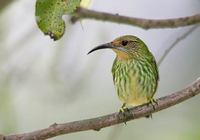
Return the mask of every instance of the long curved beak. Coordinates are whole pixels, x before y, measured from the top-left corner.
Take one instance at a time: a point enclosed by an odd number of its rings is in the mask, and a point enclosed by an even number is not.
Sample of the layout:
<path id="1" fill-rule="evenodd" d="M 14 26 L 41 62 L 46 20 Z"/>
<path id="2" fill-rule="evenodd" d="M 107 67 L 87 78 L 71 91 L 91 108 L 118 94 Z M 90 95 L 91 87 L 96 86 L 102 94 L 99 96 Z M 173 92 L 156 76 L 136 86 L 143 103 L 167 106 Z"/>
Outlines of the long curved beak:
<path id="1" fill-rule="evenodd" d="M 105 43 L 107 44 L 103 44 L 96 47 L 89 51 L 88 54 L 89 54 L 97 50 L 110 48 L 111 49 L 116 48 L 110 43 Z"/>
<path id="2" fill-rule="evenodd" d="M 89 54 L 97 50 L 104 49 L 109 49 L 107 48 L 111 49 L 114 49 L 127 53 L 126 49 L 121 47 L 117 47 L 115 46 L 111 43 L 105 43 L 107 44 L 103 44 L 94 48 L 87 53 Z"/>

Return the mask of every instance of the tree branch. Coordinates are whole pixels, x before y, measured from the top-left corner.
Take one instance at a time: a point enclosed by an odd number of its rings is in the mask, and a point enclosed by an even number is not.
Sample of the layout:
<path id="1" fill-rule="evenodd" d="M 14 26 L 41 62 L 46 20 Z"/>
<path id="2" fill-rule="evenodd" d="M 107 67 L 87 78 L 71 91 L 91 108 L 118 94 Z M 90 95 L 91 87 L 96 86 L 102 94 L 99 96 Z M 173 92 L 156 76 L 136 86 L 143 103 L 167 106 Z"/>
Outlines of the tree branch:
<path id="1" fill-rule="evenodd" d="M 155 111 L 151 105 L 146 104 L 129 109 L 131 110 L 124 116 L 123 114 L 119 114 L 118 112 L 111 114 L 95 118 L 77 121 L 61 124 L 56 124 L 56 123 L 47 128 L 28 133 L 11 135 L 5 136 L 4 135 L 3 140 L 42 140 L 64 134 L 90 130 L 99 130 L 102 128 L 108 127 L 114 125 L 143 117 L 148 115 L 148 114 L 157 112 L 165 109 L 182 102 L 200 93 L 200 78 L 193 83 L 189 86 L 182 90 L 173 93 L 167 96 L 159 98 L 155 101 L 159 104 L 154 104 L 155 109 Z"/>
<path id="2" fill-rule="evenodd" d="M 11 5 L 11 2 L 15 1 L 13 0 L 0 0 L 0 13 L 4 8 L 5 10 L 5 7 L 9 5 L 10 3 Z"/>
<path id="3" fill-rule="evenodd" d="M 175 48 L 176 45 L 187 37 L 189 36 L 187 35 L 190 35 L 194 30 L 195 32 L 195 28 L 196 29 L 200 26 L 193 26 L 193 27 L 179 37 L 167 48 L 162 56 L 159 60 L 157 64 L 160 66 L 160 65 L 166 57 L 171 51 L 174 47 Z"/>
<path id="4" fill-rule="evenodd" d="M 139 27 L 144 29 L 163 28 L 174 28 L 192 25 L 199 23 L 200 23 L 200 14 L 193 15 L 191 16 L 178 18 L 170 19 L 147 19 L 131 17 L 126 16 L 122 16 L 118 14 L 112 14 L 104 12 L 100 12 L 83 8 L 78 8 L 76 12 L 74 13 L 72 19 L 71 17 L 72 22 L 76 22 L 79 19 L 92 19 L 106 21 L 118 23 L 131 25 Z"/>

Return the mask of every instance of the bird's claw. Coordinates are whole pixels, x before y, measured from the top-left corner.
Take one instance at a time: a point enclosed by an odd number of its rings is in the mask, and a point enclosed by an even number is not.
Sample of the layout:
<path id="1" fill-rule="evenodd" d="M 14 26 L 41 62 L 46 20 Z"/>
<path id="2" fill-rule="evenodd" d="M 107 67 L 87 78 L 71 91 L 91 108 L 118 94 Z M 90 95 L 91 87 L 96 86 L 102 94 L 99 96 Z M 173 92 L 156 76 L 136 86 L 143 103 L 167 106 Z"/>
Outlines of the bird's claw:
<path id="1" fill-rule="evenodd" d="M 151 98 L 153 99 L 150 99 L 149 103 L 152 105 L 153 109 L 154 111 L 155 109 L 155 105 L 154 104 L 158 105 L 158 103 L 155 99 Z"/>
<path id="2" fill-rule="evenodd" d="M 119 109 L 119 113 L 123 113 L 124 114 L 126 112 L 130 112 L 130 110 L 126 107 L 122 107 Z"/>
<path id="3" fill-rule="evenodd" d="M 150 100 L 148 105 L 152 105 L 154 112 L 156 108 L 155 107 L 156 104 L 158 107 L 158 102 L 154 99 L 153 98 L 151 99 Z M 152 114 L 150 114 L 145 117 L 147 118 L 152 118 Z"/>
<path id="4" fill-rule="evenodd" d="M 130 113 L 132 117 L 132 114 L 128 108 L 124 106 L 126 105 L 123 105 L 119 110 L 119 114 L 122 114 L 124 116 L 122 117 L 126 119 L 124 120 L 128 119 L 130 117 Z M 126 125 L 127 125 L 126 121 L 123 123 Z"/>

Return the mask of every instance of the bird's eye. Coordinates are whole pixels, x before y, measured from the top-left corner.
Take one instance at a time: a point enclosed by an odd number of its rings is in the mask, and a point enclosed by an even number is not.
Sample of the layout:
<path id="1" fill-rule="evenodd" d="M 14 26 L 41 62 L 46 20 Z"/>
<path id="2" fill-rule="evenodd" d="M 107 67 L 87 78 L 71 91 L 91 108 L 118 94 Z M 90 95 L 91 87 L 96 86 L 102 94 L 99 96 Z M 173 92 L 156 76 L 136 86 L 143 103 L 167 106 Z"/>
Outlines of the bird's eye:
<path id="1" fill-rule="evenodd" d="M 127 40 L 123 40 L 122 43 L 123 46 L 125 46 L 129 43 L 128 42 Z"/>

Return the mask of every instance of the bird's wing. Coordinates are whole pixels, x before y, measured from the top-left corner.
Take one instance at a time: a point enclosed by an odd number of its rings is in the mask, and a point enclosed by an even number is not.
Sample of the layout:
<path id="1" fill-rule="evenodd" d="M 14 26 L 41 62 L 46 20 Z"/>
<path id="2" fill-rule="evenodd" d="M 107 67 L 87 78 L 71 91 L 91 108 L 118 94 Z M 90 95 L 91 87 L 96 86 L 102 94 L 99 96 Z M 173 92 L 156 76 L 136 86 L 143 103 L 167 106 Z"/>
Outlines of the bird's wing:
<path id="1" fill-rule="evenodd" d="M 116 66 L 117 62 L 117 59 L 115 57 L 115 59 L 112 66 L 112 71 L 111 69 L 113 77 L 113 82 L 116 82 L 114 81 L 116 68 L 117 64 Z"/>

